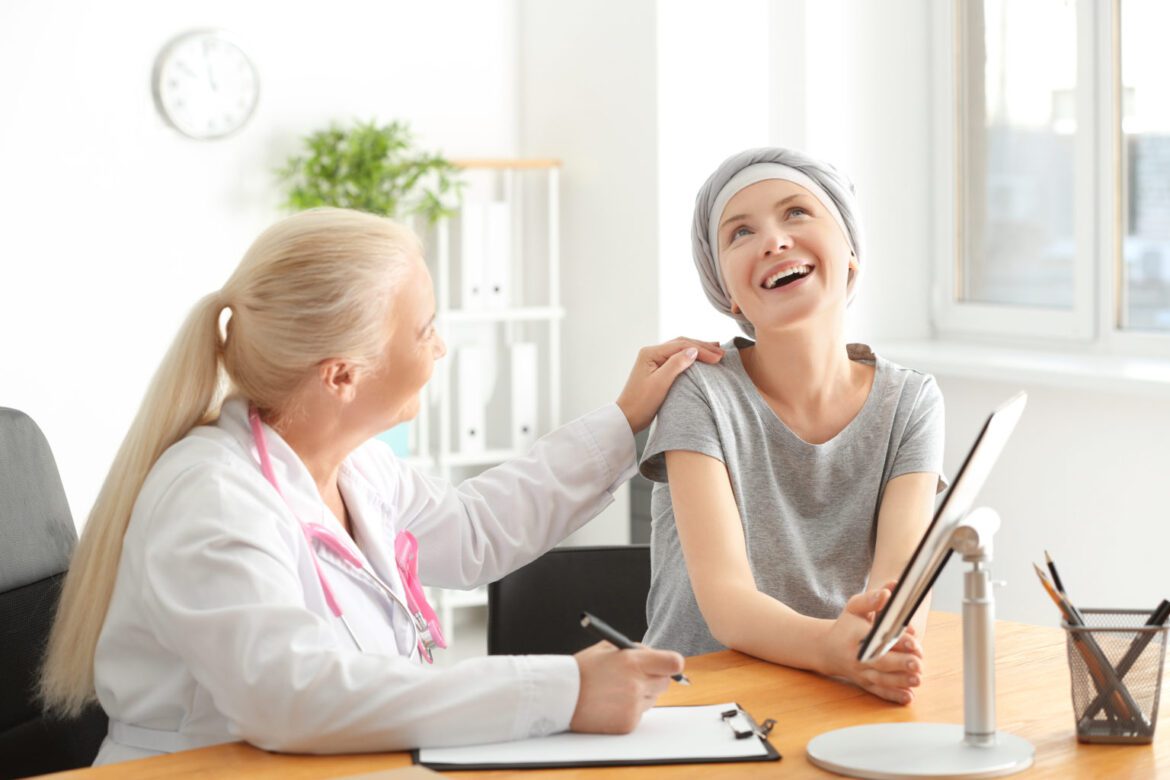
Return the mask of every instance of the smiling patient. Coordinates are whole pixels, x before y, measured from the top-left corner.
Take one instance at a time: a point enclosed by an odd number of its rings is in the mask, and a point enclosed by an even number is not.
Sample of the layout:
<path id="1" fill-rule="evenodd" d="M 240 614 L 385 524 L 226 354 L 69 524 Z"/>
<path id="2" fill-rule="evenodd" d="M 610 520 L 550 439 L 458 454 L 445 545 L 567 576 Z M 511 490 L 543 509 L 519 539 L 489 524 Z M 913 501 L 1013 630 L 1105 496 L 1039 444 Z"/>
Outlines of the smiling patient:
<path id="1" fill-rule="evenodd" d="M 652 501 L 652 572 L 646 644 L 692 655 L 730 647 L 766 660 L 844 678 L 885 699 L 909 704 L 924 669 L 920 642 L 927 608 L 919 609 L 912 632 L 882 658 L 866 665 L 857 661 L 857 647 L 929 521 L 935 494 L 942 489 L 943 399 L 933 377 L 883 360 L 863 344 L 845 344 L 845 312 L 861 274 L 863 249 L 852 185 L 831 166 L 788 149 L 748 149 L 726 160 L 699 190 L 692 229 L 694 259 L 707 296 L 716 309 L 735 318 L 748 336 L 729 343 L 722 363 L 695 366 L 675 383 L 659 413 L 643 457 L 641 472 L 655 482 Z"/>

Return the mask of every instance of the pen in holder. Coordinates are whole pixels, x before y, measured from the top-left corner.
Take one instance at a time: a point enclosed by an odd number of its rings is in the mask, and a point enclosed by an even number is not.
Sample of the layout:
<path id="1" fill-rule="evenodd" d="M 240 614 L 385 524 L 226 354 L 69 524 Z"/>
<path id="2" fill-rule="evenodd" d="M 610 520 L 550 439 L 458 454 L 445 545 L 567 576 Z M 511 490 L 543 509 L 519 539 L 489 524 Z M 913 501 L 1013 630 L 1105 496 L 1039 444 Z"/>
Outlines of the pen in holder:
<path id="1" fill-rule="evenodd" d="M 1154 735 L 1169 626 L 1142 624 L 1152 613 L 1146 610 L 1082 609 L 1084 625 L 1071 625 L 1065 620 L 1062 625 L 1066 632 L 1073 706 L 1078 740 L 1082 742 L 1126 743 L 1151 743 Z"/>

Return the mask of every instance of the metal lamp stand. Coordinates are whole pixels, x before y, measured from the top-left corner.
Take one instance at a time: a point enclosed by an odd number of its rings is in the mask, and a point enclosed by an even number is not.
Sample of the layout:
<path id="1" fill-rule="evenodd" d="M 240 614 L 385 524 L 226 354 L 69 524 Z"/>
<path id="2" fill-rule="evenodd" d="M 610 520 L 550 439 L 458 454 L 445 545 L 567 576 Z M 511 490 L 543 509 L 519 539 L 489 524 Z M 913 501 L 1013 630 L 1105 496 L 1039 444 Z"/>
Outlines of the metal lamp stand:
<path id="1" fill-rule="evenodd" d="M 893 723 L 849 727 L 819 735 L 807 745 L 808 758 L 816 765 L 839 774 L 862 778 L 989 778 L 1012 774 L 1030 767 L 1034 759 L 1034 747 L 1029 741 L 995 728 L 994 601 L 988 566 L 992 557 L 992 539 L 1000 524 L 999 515 L 988 507 L 970 511 L 951 535 L 950 546 L 971 566 L 965 575 L 963 611 L 964 725 L 933 723 Z"/>

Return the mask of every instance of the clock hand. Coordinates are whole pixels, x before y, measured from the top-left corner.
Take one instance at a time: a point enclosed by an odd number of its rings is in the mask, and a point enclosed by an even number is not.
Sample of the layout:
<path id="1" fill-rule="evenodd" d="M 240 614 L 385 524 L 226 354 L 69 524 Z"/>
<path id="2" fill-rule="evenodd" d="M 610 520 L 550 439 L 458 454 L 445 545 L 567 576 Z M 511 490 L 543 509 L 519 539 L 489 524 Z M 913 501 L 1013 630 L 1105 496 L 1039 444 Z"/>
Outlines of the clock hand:
<path id="1" fill-rule="evenodd" d="M 209 83 L 213 92 L 218 92 L 218 87 L 215 76 L 209 49 L 210 40 L 204 39 L 202 43 L 204 64 L 206 68 Z"/>

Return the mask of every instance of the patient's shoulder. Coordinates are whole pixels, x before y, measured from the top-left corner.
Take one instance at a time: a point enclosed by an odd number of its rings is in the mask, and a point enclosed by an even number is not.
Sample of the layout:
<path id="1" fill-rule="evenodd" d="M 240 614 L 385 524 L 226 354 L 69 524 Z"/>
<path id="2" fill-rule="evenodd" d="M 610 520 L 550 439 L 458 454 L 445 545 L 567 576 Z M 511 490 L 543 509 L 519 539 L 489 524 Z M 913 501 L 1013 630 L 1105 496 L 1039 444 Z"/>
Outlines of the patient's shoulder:
<path id="1" fill-rule="evenodd" d="M 720 362 L 711 364 L 696 361 L 675 380 L 659 412 L 659 417 L 667 419 L 685 417 L 692 414 L 730 406 L 738 406 L 746 397 L 746 393 L 751 389 L 750 382 L 744 373 L 738 354 L 729 350 Z"/>

